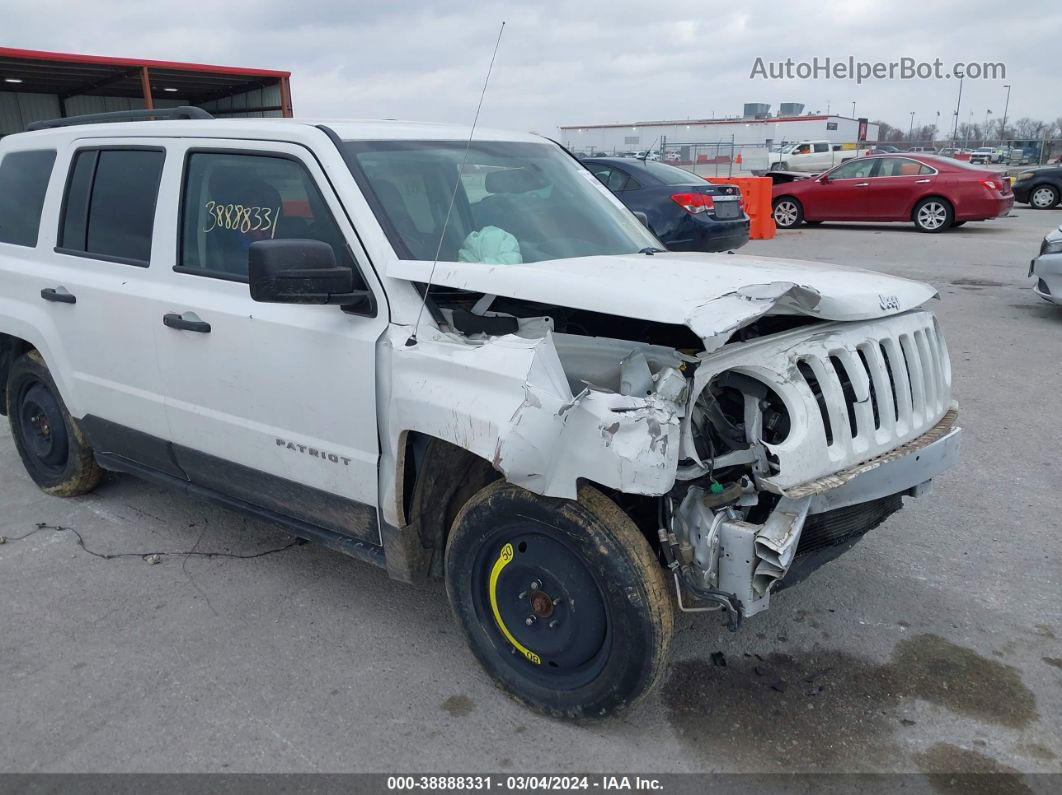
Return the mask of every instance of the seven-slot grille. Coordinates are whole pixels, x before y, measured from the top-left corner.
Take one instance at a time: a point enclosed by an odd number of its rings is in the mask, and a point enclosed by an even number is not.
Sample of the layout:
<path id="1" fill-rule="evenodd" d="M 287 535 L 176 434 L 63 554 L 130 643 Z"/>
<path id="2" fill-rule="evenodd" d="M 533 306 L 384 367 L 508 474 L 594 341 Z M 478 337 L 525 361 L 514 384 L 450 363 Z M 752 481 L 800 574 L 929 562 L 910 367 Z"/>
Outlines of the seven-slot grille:
<path id="1" fill-rule="evenodd" d="M 699 401 L 702 390 L 723 372 L 732 371 L 760 381 L 780 398 L 790 419 L 786 436 L 765 441 L 771 473 L 759 479 L 769 490 L 789 494 L 794 489 L 837 474 L 891 452 L 928 433 L 950 409 L 950 367 L 946 346 L 931 312 L 913 311 L 866 321 L 829 323 L 804 327 L 727 346 L 704 361 L 696 370 L 694 393 Z M 762 440 L 764 405 L 758 397 L 745 393 L 745 427 Z"/>
<path id="2" fill-rule="evenodd" d="M 827 356 L 798 356 L 798 370 L 816 398 L 828 447 L 847 457 L 847 453 L 869 450 L 886 440 L 906 437 L 929 428 L 944 414 L 950 400 L 949 367 L 946 348 L 931 316 L 923 315 L 924 324 L 891 335 L 875 336 L 851 345 L 851 341 L 827 349 Z"/>

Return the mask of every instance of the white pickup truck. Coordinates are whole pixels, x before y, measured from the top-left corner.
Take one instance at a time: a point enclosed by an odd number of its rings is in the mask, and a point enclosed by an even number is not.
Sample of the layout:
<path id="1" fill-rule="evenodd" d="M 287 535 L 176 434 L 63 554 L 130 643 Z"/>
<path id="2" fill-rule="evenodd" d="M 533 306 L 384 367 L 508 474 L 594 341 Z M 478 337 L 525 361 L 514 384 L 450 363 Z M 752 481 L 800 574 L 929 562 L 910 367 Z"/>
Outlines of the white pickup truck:
<path id="1" fill-rule="evenodd" d="M 770 151 L 768 155 L 769 167 L 773 170 L 817 173 L 828 169 L 844 161 L 868 153 L 865 149 L 861 150 L 851 145 L 835 143 L 824 140 L 809 140 L 785 145 L 776 150 Z"/>
<path id="2" fill-rule="evenodd" d="M 928 304 L 937 294 L 929 284 L 831 265 L 741 255 L 669 253 L 596 178 L 556 144 L 534 135 L 390 121 L 215 120 L 190 107 L 59 120 L 0 140 L 0 405 L 30 479 L 49 494 L 73 498 L 96 487 L 105 470 L 133 474 L 283 525 L 295 534 L 381 567 L 403 582 L 441 576 L 458 624 L 480 663 L 504 689 L 535 709 L 560 717 L 597 717 L 625 710 L 651 688 L 665 668 L 675 610 L 717 610 L 731 629 L 767 608 L 778 591 L 849 548 L 956 459 L 959 439 L 947 348 Z M 904 568 L 911 551 L 896 548 L 895 567 Z"/>

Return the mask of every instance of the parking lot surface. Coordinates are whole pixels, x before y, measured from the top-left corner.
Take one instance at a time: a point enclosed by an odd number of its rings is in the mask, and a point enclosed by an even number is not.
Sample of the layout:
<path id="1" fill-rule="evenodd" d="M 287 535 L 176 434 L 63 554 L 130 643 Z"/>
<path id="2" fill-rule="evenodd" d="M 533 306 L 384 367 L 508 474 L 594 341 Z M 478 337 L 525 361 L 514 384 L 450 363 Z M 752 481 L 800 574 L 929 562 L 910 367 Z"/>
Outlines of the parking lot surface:
<path id="1" fill-rule="evenodd" d="M 909 225 L 822 224 L 750 243 L 742 253 L 852 264 L 932 282 L 942 298 L 933 304 L 949 344 L 965 442 L 961 464 L 841 558 L 772 601 L 772 608 L 730 635 L 713 615 L 679 615 L 671 668 L 658 690 L 623 719 L 577 726 L 537 717 L 499 693 L 476 664 L 454 627 L 441 583 L 415 588 L 390 581 L 381 571 L 310 544 L 247 559 L 166 555 L 153 565 L 138 555 L 106 559 L 88 553 L 221 552 L 250 555 L 287 546 L 292 538 L 274 526 L 123 476 L 111 475 L 94 494 L 68 501 L 40 494 L 21 467 L 5 421 L 0 430 L 0 533 L 10 539 L 0 550 L 0 771 L 522 771 L 557 772 L 818 771 L 1062 772 L 1062 602 L 1060 598 L 1062 311 L 1032 294 L 1026 272 L 1045 232 L 1062 222 L 1062 212 L 1016 208 L 1010 217 L 936 235 L 919 234 Z"/>

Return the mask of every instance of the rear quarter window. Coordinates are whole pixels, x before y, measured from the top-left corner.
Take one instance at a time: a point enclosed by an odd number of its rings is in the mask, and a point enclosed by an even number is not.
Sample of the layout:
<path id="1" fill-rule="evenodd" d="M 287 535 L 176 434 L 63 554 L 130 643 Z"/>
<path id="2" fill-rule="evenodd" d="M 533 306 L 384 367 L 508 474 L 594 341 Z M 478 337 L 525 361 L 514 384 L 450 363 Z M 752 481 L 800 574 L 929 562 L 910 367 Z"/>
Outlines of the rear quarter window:
<path id="1" fill-rule="evenodd" d="M 56 150 L 36 150 L 30 151 L 9 152 L 0 159 L 0 243 L 32 247 L 37 245 L 42 210 L 48 183 L 56 157 Z"/>

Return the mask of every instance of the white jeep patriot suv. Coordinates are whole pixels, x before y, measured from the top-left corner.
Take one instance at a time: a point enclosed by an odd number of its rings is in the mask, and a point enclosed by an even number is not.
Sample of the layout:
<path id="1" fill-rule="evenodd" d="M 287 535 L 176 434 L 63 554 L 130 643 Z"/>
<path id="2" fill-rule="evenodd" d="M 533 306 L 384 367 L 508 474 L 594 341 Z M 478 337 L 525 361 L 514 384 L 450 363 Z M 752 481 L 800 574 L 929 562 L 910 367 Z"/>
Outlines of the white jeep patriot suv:
<path id="1" fill-rule="evenodd" d="M 213 119 L 196 107 L 44 122 L 0 141 L 0 400 L 28 474 L 49 495 L 72 496 L 92 490 L 105 470 L 134 474 L 284 525 L 295 534 L 380 566 L 402 581 L 441 575 L 457 621 L 480 663 L 505 690 L 536 709 L 562 717 L 601 716 L 625 709 L 651 688 L 665 666 L 675 610 L 718 610 L 731 629 L 768 606 L 773 595 L 847 549 L 956 459 L 959 439 L 946 346 L 927 303 L 936 293 L 927 285 L 861 270 L 754 256 L 671 253 L 570 154 L 539 136 L 413 123 Z"/>

